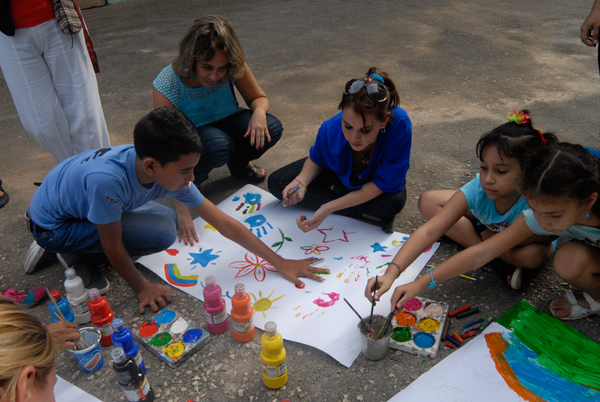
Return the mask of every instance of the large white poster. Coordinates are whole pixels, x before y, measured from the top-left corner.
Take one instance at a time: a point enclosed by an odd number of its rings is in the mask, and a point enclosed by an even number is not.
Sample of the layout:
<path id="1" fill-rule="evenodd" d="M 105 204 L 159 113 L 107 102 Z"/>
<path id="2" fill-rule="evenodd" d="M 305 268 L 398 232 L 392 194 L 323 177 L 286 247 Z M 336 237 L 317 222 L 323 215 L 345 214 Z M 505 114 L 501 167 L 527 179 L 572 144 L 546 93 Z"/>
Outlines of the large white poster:
<path id="1" fill-rule="evenodd" d="M 364 317 L 370 313 L 370 304 L 363 294 L 368 278 L 383 274 L 387 266 L 408 236 L 401 233 L 386 234 L 379 227 L 338 215 L 330 215 L 319 228 L 305 233 L 297 227 L 296 218 L 303 214 L 310 217 L 313 213 L 298 207 L 284 207 L 270 194 L 254 186 L 247 185 L 218 205 L 220 209 L 242 223 L 274 251 L 285 258 L 300 259 L 311 257 L 325 258 L 319 267 L 329 267 L 330 274 L 321 276 L 326 280 L 319 282 L 305 278 L 305 287 L 301 290 L 285 279 L 267 262 L 225 238 L 199 217 L 194 222 L 201 242 L 190 247 L 178 242 L 163 252 L 141 258 L 137 261 L 152 270 L 167 282 L 201 300 L 206 275 L 214 275 L 222 288 L 229 312 L 231 308 L 230 300 L 235 284 L 244 283 L 253 303 L 255 325 L 263 330 L 265 322 L 275 321 L 284 339 L 310 345 L 327 353 L 348 368 L 360 353 L 360 336 L 357 328 L 358 318 L 343 301 L 345 297 Z M 404 272 L 395 285 L 413 281 L 440 245 L 437 243 L 424 253 Z M 390 291 L 375 308 L 375 313 L 386 315 L 390 310 Z"/>

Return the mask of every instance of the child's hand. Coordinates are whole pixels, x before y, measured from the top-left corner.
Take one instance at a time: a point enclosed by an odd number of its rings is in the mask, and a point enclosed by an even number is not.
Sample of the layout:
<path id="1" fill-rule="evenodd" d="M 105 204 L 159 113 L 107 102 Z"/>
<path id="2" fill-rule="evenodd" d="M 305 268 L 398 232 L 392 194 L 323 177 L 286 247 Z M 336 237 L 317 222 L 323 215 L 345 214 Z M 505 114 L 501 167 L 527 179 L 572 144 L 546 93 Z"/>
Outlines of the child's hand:
<path id="1" fill-rule="evenodd" d="M 312 257 L 300 260 L 284 260 L 284 264 L 280 267 L 276 267 L 284 278 L 294 283 L 297 287 L 302 289 L 305 285 L 303 281 L 298 278 L 305 277 L 319 281 L 323 281 L 323 278 L 315 274 L 315 272 L 320 272 L 324 273 L 329 272 L 329 269 L 323 268 L 317 268 L 310 265 L 323 261 L 323 259 L 317 259 Z"/>
<path id="2" fill-rule="evenodd" d="M 191 215 L 188 208 L 183 205 L 178 203 L 176 206 L 177 218 L 179 230 L 178 231 L 178 242 L 181 243 L 182 239 L 185 245 L 193 246 L 195 241 L 197 244 L 199 241 Z"/>
<path id="3" fill-rule="evenodd" d="M 80 338 L 80 334 L 77 327 L 74 323 L 63 321 L 58 321 L 48 325 L 46 327 L 53 339 L 56 345 L 60 349 L 70 350 L 74 349 L 76 343 Z"/>
<path id="4" fill-rule="evenodd" d="M 377 290 L 374 298 L 376 302 L 380 300 L 380 297 L 388 291 L 394 282 L 394 278 L 390 276 L 386 277 L 385 275 L 377 277 Z M 371 302 L 373 302 L 373 287 L 375 283 L 375 278 L 370 278 L 365 289 L 365 297 Z"/>
<path id="5" fill-rule="evenodd" d="M 401 312 L 404 304 L 415 297 L 428 285 L 426 281 L 424 288 L 419 281 L 420 278 L 410 283 L 396 287 L 392 296 L 391 301 L 391 311 Z"/>
<path id="6" fill-rule="evenodd" d="M 145 312 L 145 306 L 149 304 L 153 311 L 157 312 L 159 308 L 164 308 L 168 305 L 166 301 L 171 302 L 173 298 L 173 296 L 169 288 L 165 286 L 156 284 L 146 281 L 145 285 L 142 289 L 136 296 L 140 302 L 139 309 L 139 313 L 142 314 Z"/>

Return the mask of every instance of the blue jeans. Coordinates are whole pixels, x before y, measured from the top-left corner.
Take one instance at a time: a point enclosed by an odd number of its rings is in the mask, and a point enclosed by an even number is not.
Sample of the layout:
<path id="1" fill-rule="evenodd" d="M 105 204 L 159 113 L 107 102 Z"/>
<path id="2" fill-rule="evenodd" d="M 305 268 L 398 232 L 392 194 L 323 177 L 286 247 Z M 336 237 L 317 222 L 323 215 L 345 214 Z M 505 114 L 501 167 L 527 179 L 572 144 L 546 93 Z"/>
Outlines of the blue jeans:
<path id="1" fill-rule="evenodd" d="M 222 166 L 230 162 L 237 167 L 244 167 L 251 161 L 259 158 L 279 141 L 283 132 L 283 128 L 279 120 L 271 114 L 266 114 L 269 134 L 272 142 L 266 142 L 264 148 L 259 150 L 250 145 L 250 137 L 243 138 L 249 126 L 253 111 L 239 107 L 237 112 L 221 120 L 197 128 L 202 141 L 202 153 L 199 162 L 194 169 L 195 184 L 199 185 L 207 179 L 211 170 Z"/>
<path id="2" fill-rule="evenodd" d="M 348 189 L 334 171 L 325 167 L 321 172 L 308 186 L 308 190 L 304 198 L 298 205 L 311 210 L 317 210 L 321 205 L 344 196 L 356 190 Z M 362 204 L 337 211 L 334 213 L 356 219 L 362 218 L 362 213 L 386 221 L 390 220 L 403 209 L 406 201 L 406 187 L 396 193 L 384 193 L 373 199 Z M 279 169 L 271 174 L 268 179 L 268 190 L 281 201 L 283 191 L 288 184 L 294 180 L 301 171 L 306 157 Z"/>
<path id="3" fill-rule="evenodd" d="M 176 224 L 177 220 L 175 211 L 167 207 L 154 202 L 150 202 L 134 210 L 124 212 L 121 217 L 122 239 L 124 245 L 130 256 L 141 256 L 163 251 L 174 243 L 177 237 L 177 231 Z M 62 226 L 54 230 L 40 233 L 33 233 L 33 237 L 42 248 L 56 253 L 83 254 L 103 253 L 103 250 L 96 224 L 89 221 L 74 218 L 66 221 Z"/>

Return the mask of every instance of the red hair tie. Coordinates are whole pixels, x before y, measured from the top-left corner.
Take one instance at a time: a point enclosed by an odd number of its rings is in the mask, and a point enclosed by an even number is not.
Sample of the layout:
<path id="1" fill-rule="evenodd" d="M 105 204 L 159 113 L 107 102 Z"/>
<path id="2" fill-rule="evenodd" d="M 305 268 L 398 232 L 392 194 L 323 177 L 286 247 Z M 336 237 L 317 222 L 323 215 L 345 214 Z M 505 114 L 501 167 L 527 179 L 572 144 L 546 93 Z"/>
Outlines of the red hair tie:
<path id="1" fill-rule="evenodd" d="M 540 135 L 541 139 L 541 146 L 543 147 L 547 144 L 547 140 L 544 137 L 541 131 L 539 130 L 534 130 Z"/>

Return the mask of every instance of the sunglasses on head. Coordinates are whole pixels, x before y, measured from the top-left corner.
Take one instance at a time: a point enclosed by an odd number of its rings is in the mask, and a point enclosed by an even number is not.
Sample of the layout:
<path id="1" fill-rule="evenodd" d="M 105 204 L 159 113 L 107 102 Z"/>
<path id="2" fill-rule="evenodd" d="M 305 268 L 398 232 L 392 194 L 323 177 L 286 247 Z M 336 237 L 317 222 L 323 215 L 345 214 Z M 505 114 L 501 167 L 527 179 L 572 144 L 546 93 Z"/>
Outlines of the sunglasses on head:
<path id="1" fill-rule="evenodd" d="M 360 91 L 364 87 L 366 88 L 366 92 L 369 97 L 374 100 L 378 102 L 383 102 L 387 100 L 387 91 L 384 85 L 380 83 L 373 82 L 361 79 L 353 79 L 348 81 L 345 88 L 345 94 L 354 94 Z"/>

